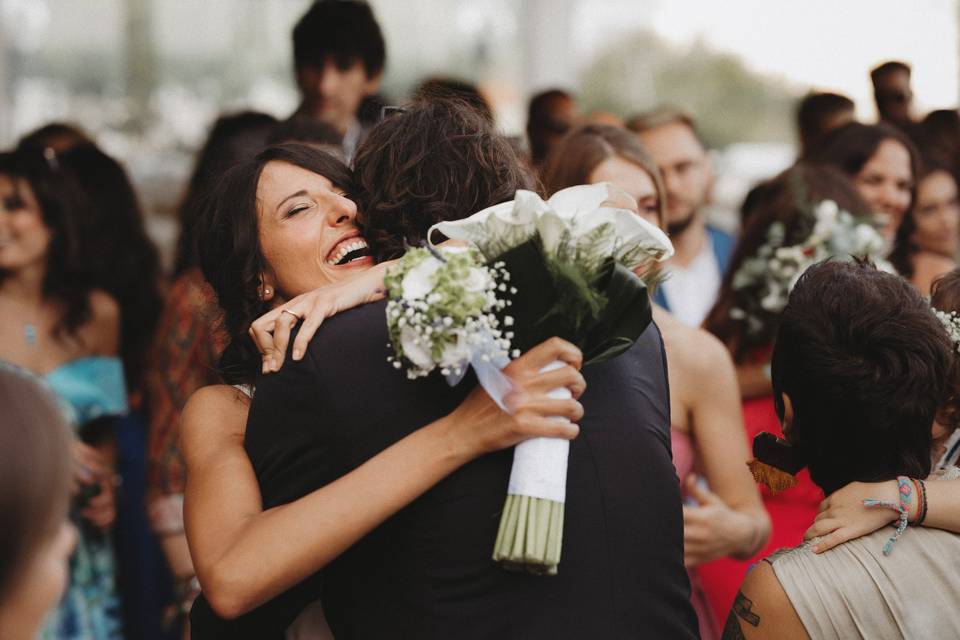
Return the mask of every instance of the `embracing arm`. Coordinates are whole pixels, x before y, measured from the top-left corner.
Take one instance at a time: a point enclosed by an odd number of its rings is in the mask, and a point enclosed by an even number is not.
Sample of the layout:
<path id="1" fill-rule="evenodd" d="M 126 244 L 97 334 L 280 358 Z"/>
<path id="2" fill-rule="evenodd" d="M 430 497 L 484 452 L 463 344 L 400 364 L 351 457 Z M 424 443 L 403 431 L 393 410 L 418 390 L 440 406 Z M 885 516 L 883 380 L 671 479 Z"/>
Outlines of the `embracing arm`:
<path id="1" fill-rule="evenodd" d="M 210 604 L 221 617 L 235 618 L 289 589 L 325 566 L 359 539 L 459 467 L 482 454 L 510 446 L 531 436 L 574 438 L 579 430 L 574 424 L 552 420 L 546 416 L 565 416 L 575 423 L 582 415 L 582 407 L 574 400 L 551 400 L 546 395 L 553 387 L 568 386 L 577 398 L 586 387 L 579 373 L 580 355 L 574 346 L 555 339 L 536 347 L 512 363 L 506 371 L 518 388 L 509 399 L 514 415 L 502 413 L 481 388 L 475 389 L 453 413 L 414 432 L 339 479 L 291 503 L 262 511 L 259 489 L 243 445 L 247 405 L 227 395 L 235 391 L 224 386 L 199 390 L 185 408 L 181 435 L 188 471 L 185 505 L 186 530 L 198 576 Z M 538 369 L 559 358 L 571 365 L 541 375 Z M 364 495 L 364 509 L 356 509 L 357 495 Z"/>
<path id="2" fill-rule="evenodd" d="M 698 349 L 697 378 L 709 382 L 698 388 L 691 410 L 691 429 L 698 459 L 710 489 L 702 488 L 692 476 L 688 481 L 687 491 L 701 504 L 697 507 L 684 507 L 685 535 L 685 562 L 690 566 L 728 555 L 737 558 L 747 558 L 758 552 L 770 535 L 770 522 L 761 500 L 760 494 L 747 466 L 749 454 L 733 363 L 722 345 L 711 338 Z"/>
<path id="3" fill-rule="evenodd" d="M 814 548 L 814 552 L 821 553 L 842 543 L 868 534 L 894 521 L 897 516 L 893 510 L 868 508 L 863 505 L 863 499 L 869 498 L 889 500 L 896 503 L 898 499 L 898 485 L 896 480 L 874 483 L 851 483 L 833 493 L 822 502 L 815 521 L 805 534 L 806 539 L 823 536 Z M 923 525 L 960 533 L 960 494 L 958 480 L 932 478 L 925 481 L 928 509 Z M 919 500 L 913 499 L 909 513 L 909 521 L 913 522 L 918 516 Z"/>

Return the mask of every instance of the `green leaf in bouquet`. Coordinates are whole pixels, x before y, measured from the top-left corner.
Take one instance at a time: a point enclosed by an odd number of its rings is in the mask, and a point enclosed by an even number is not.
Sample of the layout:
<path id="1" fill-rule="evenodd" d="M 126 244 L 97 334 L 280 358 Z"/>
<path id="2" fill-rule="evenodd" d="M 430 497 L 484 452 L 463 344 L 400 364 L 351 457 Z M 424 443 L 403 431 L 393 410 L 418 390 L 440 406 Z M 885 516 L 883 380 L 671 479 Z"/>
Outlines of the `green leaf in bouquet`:
<path id="1" fill-rule="evenodd" d="M 614 357 L 627 350 L 640 336 L 652 320 L 652 310 L 646 286 L 643 281 L 632 272 L 611 259 L 603 263 L 598 273 L 588 273 L 574 262 L 545 258 L 538 242 L 534 238 L 496 258 L 504 263 L 511 277 L 510 284 L 518 290 L 507 312 L 514 318 L 515 335 L 512 346 L 523 352 L 555 335 L 576 344 L 583 350 L 585 363 L 600 362 Z"/>
<path id="2" fill-rule="evenodd" d="M 497 257 L 495 262 L 503 262 L 510 275 L 510 285 L 519 292 L 511 298 L 511 305 L 505 312 L 512 317 L 515 336 L 512 341 L 513 348 L 524 352 L 551 337 L 556 336 L 575 342 L 577 328 L 565 314 L 557 312 L 556 306 L 560 296 L 554 275 L 547 263 L 537 240 L 529 240 Z"/>
<path id="3" fill-rule="evenodd" d="M 611 260 L 604 265 L 604 272 L 599 283 L 607 301 L 603 312 L 584 340 L 580 345 L 584 355 L 584 364 L 600 362 L 613 358 L 627 350 L 640 336 L 652 322 L 652 309 L 647 288 L 644 282 L 631 271 Z"/>

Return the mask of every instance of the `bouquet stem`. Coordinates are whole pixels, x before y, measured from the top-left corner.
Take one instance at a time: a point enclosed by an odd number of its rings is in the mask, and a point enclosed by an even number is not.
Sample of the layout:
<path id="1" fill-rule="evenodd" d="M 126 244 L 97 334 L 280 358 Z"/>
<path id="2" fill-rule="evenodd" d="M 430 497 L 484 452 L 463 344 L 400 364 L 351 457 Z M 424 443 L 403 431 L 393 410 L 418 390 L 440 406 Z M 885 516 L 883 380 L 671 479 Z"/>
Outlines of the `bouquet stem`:
<path id="1" fill-rule="evenodd" d="M 557 575 L 561 552 L 565 503 L 529 496 L 508 494 L 495 545 L 493 558 L 508 570 L 523 571 L 539 575 Z"/>
<path id="2" fill-rule="evenodd" d="M 567 440 L 552 438 L 535 438 L 516 445 L 508 490 L 492 558 L 508 569 L 533 573 L 539 575 L 556 575 L 561 555 L 567 468 L 569 445 Z M 572 397 L 568 388 L 559 388 L 551 391 L 548 396 L 558 400 Z M 562 367 L 564 363 L 554 362 L 543 368 L 543 372 Z"/>

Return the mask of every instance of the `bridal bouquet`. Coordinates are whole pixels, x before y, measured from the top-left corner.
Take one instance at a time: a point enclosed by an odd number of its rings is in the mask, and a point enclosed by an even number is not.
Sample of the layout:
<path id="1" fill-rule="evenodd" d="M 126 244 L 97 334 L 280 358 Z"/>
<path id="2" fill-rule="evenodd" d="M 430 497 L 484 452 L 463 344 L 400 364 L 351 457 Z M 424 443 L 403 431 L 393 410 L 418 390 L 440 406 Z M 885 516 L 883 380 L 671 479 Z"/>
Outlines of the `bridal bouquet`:
<path id="1" fill-rule="evenodd" d="M 440 248 L 427 259 L 423 249 L 407 254 L 387 281 L 388 321 L 395 352 L 394 367 L 409 363 L 408 375 L 419 375 L 439 367 L 453 384 L 471 363 L 481 384 L 500 406 L 511 385 L 500 371 L 509 359 L 555 335 L 570 340 L 583 351 L 585 364 L 603 361 L 624 352 L 637 340 L 652 319 L 646 285 L 634 272 L 652 273 L 652 266 L 672 255 L 673 249 L 665 234 L 632 211 L 609 205 L 613 196 L 608 185 L 600 184 L 565 189 L 546 201 L 530 191 L 518 191 L 513 201 L 491 207 L 460 221 L 439 223 L 430 229 L 452 239 L 471 242 L 488 266 L 484 273 L 474 254 L 457 268 L 430 263 L 450 260 Z M 549 575 L 556 574 L 561 552 L 569 442 L 561 439 L 536 438 L 517 445 L 505 504 L 492 557 L 508 567 Z M 402 283 L 416 272 L 431 274 L 421 290 L 411 291 Z M 416 335 L 408 329 L 413 319 L 422 328 Z M 550 394 L 558 398 L 569 392 L 560 388 Z M 414 300 L 424 300 L 424 305 L 410 304 Z"/>

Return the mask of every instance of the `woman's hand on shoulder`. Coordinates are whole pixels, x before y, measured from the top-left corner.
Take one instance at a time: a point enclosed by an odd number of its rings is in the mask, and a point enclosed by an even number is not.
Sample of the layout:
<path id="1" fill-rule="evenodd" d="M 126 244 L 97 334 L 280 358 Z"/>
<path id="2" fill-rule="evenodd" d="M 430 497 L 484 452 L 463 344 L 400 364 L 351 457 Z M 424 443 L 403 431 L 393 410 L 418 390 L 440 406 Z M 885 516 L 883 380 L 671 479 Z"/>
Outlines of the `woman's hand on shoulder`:
<path id="1" fill-rule="evenodd" d="M 335 314 L 384 298 L 383 278 L 390 263 L 381 263 L 348 280 L 322 287 L 296 297 L 268 312 L 253 322 L 250 328 L 250 334 L 263 356 L 262 372 L 266 374 L 279 371 L 284 362 L 292 330 L 302 319 L 302 324 L 293 345 L 292 357 L 296 361 L 302 358 L 310 341 L 325 320 Z"/>
<path id="2" fill-rule="evenodd" d="M 888 500 L 897 503 L 899 499 L 897 481 L 891 480 L 886 482 L 872 483 L 853 482 L 836 491 L 820 503 L 820 510 L 814 522 L 804 535 L 807 540 L 817 537 L 821 538 L 813 548 L 814 552 L 821 553 L 848 541 L 867 535 L 894 521 L 898 516 L 893 510 L 882 508 L 869 508 L 864 506 L 864 498 Z"/>
<path id="3" fill-rule="evenodd" d="M 507 448 L 527 439 L 538 437 L 573 439 L 580 433 L 576 423 L 583 417 L 583 406 L 577 401 L 587 386 L 580 372 L 582 357 L 580 350 L 569 342 L 556 338 L 551 338 L 530 350 L 509 364 L 503 371 L 513 383 L 513 390 L 503 399 L 510 412 L 502 411 L 481 386 L 477 387 L 449 417 L 456 443 L 471 457 Z M 551 397 L 550 392 L 559 388 L 568 388 L 572 397 L 564 400 Z M 546 371 L 541 370 L 555 361 L 563 362 L 562 366 Z"/>

